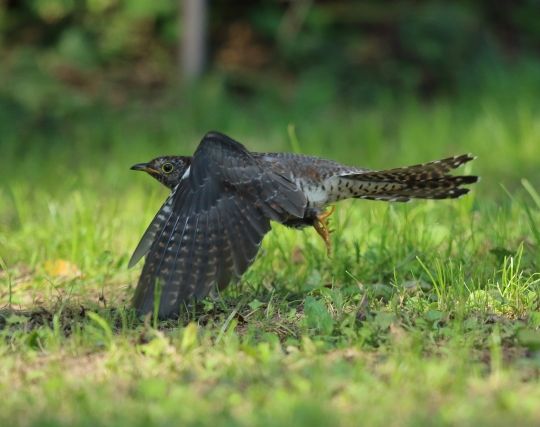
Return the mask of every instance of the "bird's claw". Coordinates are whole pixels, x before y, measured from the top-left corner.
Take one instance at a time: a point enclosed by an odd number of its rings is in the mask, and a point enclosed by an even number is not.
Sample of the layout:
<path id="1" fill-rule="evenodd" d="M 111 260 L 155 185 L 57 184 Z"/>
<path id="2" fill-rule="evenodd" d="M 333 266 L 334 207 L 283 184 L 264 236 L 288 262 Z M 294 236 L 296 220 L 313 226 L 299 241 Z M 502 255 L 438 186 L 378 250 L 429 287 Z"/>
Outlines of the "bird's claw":
<path id="1" fill-rule="evenodd" d="M 331 231 L 328 226 L 328 218 L 333 214 L 335 210 L 335 206 L 332 206 L 325 212 L 317 216 L 313 224 L 315 229 L 324 241 L 326 246 L 327 251 L 327 255 L 330 256 L 331 252 L 331 244 L 330 235 Z"/>

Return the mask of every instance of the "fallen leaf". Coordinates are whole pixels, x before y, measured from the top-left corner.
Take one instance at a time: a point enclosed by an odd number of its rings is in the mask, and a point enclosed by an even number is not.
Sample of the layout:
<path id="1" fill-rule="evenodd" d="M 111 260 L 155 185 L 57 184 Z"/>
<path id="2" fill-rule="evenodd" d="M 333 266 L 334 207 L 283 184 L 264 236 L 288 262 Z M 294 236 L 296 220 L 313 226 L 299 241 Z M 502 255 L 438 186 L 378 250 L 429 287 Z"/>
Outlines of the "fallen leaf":
<path id="1" fill-rule="evenodd" d="M 76 265 L 66 260 L 60 259 L 54 260 L 49 260 L 45 262 L 44 267 L 45 272 L 49 275 L 53 277 L 70 278 L 70 279 L 82 277 L 82 273 Z"/>

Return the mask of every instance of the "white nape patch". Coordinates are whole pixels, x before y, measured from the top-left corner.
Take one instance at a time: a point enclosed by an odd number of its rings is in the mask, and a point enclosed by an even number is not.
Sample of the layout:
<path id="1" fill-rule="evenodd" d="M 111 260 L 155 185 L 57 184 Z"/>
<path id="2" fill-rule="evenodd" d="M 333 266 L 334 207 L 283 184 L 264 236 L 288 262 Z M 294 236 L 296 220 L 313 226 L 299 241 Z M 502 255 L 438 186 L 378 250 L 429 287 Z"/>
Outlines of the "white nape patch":
<path id="1" fill-rule="evenodd" d="M 192 166 L 188 166 L 188 167 L 181 178 L 181 180 L 184 180 L 185 178 L 189 177 L 190 171 L 190 167 Z"/>

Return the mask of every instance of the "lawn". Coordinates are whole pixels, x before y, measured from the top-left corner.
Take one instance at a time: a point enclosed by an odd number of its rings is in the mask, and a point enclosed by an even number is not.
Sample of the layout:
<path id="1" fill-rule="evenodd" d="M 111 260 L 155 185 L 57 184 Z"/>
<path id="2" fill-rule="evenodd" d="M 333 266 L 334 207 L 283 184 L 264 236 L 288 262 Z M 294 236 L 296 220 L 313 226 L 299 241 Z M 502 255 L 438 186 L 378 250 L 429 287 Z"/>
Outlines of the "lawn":
<path id="1" fill-rule="evenodd" d="M 273 100 L 256 103 L 228 99 L 211 82 L 191 98 L 160 105 L 133 105 L 120 109 L 96 108 L 23 114 L 6 105 L 0 105 L 1 146 L 0 173 L 0 396 L 0 425 L 44 426 L 155 425 L 327 425 L 331 426 L 540 425 L 540 96 L 518 81 L 512 87 L 427 103 L 411 99 L 378 103 L 370 108 L 347 108 L 334 105 L 292 103 L 281 109 Z M 176 322 L 136 318 L 128 306 L 141 266 L 128 271 L 127 262 L 141 234 L 168 193 L 147 176 L 129 171 L 129 166 L 161 154 L 190 154 L 202 135 L 210 128 L 226 132 L 256 151 L 294 150 L 372 168 L 401 166 L 469 152 L 479 156 L 464 171 L 483 176 L 470 195 L 456 201 L 417 201 L 403 205 L 364 201 L 341 202 L 332 219 L 333 254 L 328 258 L 322 241 L 313 230 L 293 231 L 275 223 L 256 262 L 239 283 L 218 298 L 206 300 Z"/>

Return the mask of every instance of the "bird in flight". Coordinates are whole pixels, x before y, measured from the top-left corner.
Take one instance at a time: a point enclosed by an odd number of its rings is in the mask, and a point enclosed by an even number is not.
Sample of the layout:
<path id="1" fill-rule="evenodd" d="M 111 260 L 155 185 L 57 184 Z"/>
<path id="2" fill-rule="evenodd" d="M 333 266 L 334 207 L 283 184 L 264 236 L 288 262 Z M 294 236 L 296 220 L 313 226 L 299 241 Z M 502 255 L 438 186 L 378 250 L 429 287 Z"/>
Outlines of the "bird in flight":
<path id="1" fill-rule="evenodd" d="M 467 154 L 411 166 L 385 170 L 374 170 L 344 165 L 331 160 L 291 153 L 266 153 L 250 152 L 240 143 L 221 133 L 209 132 L 203 138 L 193 156 L 162 156 L 145 163 L 135 164 L 131 169 L 146 172 L 172 191 L 148 227 L 129 262 L 129 268 L 146 256 L 145 263 L 134 295 L 133 304 L 138 314 L 146 314 L 157 309 L 160 318 L 176 317 L 184 304 L 204 298 L 216 287 L 221 290 L 244 273 L 255 259 L 263 237 L 270 229 L 272 220 L 294 228 L 313 226 L 330 251 L 330 241 L 327 221 L 332 211 L 325 209 L 329 204 L 349 198 L 402 202 L 412 199 L 440 199 L 457 198 L 470 191 L 461 185 L 476 183 L 478 176 L 450 176 L 450 171 L 474 159 Z"/>

